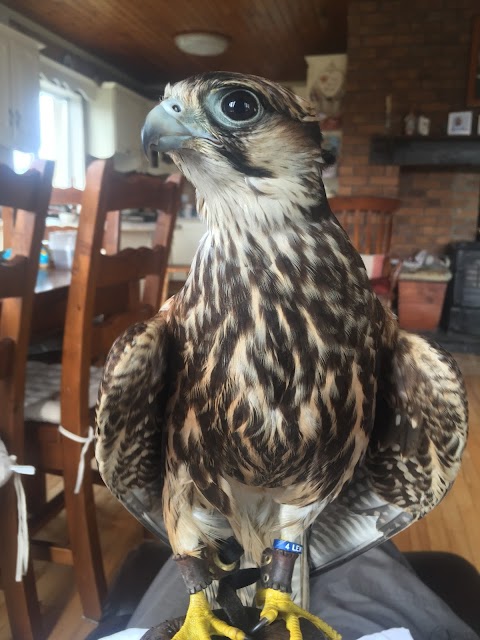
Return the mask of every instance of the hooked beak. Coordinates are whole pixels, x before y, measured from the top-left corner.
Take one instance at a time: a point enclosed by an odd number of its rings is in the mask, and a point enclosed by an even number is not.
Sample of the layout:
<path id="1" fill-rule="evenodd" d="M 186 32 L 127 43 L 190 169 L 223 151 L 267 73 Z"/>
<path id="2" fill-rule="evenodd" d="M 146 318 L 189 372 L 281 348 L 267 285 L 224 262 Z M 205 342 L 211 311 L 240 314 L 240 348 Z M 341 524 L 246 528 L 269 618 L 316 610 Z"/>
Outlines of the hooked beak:
<path id="1" fill-rule="evenodd" d="M 183 123 L 183 104 L 178 100 L 172 98 L 164 100 L 152 109 L 147 116 L 142 132 L 142 140 L 144 151 L 148 157 L 152 151 L 161 153 L 181 148 L 186 140 L 194 138 L 200 138 L 205 139 L 215 144 L 219 144 L 218 140 L 208 132 L 198 127 L 193 123 Z"/>

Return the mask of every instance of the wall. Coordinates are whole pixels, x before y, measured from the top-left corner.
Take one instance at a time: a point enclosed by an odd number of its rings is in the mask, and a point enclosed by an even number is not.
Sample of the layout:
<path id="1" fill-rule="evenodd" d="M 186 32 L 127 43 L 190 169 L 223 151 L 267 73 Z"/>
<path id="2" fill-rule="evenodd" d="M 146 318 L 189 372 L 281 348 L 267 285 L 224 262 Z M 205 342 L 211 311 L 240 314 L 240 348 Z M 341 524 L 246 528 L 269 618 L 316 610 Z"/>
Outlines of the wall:
<path id="1" fill-rule="evenodd" d="M 385 134 L 385 99 L 390 93 L 393 104 L 391 134 L 402 134 L 403 117 L 413 107 L 431 118 L 431 135 L 445 135 L 448 111 L 466 109 L 465 100 L 470 45 L 472 16 L 480 11 L 478 0 L 418 0 L 414 2 L 370 0 L 358 0 L 349 4 L 348 65 L 344 111 L 342 156 L 339 168 L 340 195 L 362 195 L 371 194 L 399 197 L 403 203 L 394 224 L 392 252 L 405 257 L 420 247 L 439 254 L 450 240 L 471 240 L 475 238 L 480 192 L 480 172 L 466 174 L 463 170 L 433 171 L 369 165 L 368 157 L 371 134 Z M 474 132 L 476 128 L 478 108 L 474 113 Z"/>

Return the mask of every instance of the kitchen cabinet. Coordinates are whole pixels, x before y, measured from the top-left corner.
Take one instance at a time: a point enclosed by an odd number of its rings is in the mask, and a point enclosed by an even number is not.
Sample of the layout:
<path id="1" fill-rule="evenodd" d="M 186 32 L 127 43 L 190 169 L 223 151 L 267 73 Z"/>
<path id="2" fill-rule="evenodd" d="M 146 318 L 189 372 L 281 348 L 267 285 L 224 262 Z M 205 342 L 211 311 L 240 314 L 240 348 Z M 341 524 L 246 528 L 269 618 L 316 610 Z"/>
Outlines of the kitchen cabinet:
<path id="1" fill-rule="evenodd" d="M 155 222 L 130 222 L 123 220 L 121 224 L 120 245 L 121 250 L 128 247 L 135 248 L 142 247 L 151 247 L 153 241 L 155 229 Z"/>
<path id="2" fill-rule="evenodd" d="M 114 82 L 104 82 L 98 91 L 95 101 L 91 102 L 89 112 L 89 153 L 93 156 L 99 158 L 111 157 L 116 154 L 128 155 L 141 157 L 143 153 L 141 142 L 141 131 L 147 114 L 151 107 L 151 102 L 142 96 Z"/>
<path id="3" fill-rule="evenodd" d="M 190 265 L 196 252 L 200 241 L 207 229 L 206 224 L 201 220 L 197 218 L 189 219 L 179 218 L 176 222 L 169 259 L 169 264 L 174 265 Z"/>
<path id="4" fill-rule="evenodd" d="M 0 23 L 0 145 L 7 148 L 36 153 L 40 145 L 39 93 L 40 89 L 39 76 L 39 43 Z"/>

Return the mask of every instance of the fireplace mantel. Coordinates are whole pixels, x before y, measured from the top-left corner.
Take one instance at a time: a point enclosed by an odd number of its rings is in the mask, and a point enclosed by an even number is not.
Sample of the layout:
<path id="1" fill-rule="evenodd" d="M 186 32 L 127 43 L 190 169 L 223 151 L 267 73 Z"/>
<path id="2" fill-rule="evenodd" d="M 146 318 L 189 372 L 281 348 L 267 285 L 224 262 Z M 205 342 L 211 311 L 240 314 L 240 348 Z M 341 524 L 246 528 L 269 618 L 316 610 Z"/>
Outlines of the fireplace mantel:
<path id="1" fill-rule="evenodd" d="M 471 169 L 480 170 L 480 137 L 460 137 L 456 136 L 442 137 L 414 137 L 400 136 L 396 137 L 378 136 L 373 136 L 371 140 L 370 157 L 370 163 L 380 165 L 393 165 L 407 167 L 462 167 Z"/>

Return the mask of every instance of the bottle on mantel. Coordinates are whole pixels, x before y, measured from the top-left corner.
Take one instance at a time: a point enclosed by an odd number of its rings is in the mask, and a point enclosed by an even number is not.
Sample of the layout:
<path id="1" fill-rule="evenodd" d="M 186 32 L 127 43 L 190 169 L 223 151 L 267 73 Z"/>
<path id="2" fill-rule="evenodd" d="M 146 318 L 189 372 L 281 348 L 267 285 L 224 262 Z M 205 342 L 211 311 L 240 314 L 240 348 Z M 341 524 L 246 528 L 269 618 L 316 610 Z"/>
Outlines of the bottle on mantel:
<path id="1" fill-rule="evenodd" d="M 417 116 L 414 107 L 411 107 L 409 112 L 405 115 L 404 120 L 404 135 L 408 136 L 412 136 L 416 133 L 417 125 Z"/>
<path id="2" fill-rule="evenodd" d="M 422 136 L 428 136 L 430 132 L 430 122 L 431 124 L 430 118 L 429 118 L 422 113 L 420 113 L 417 120 L 417 133 Z"/>

